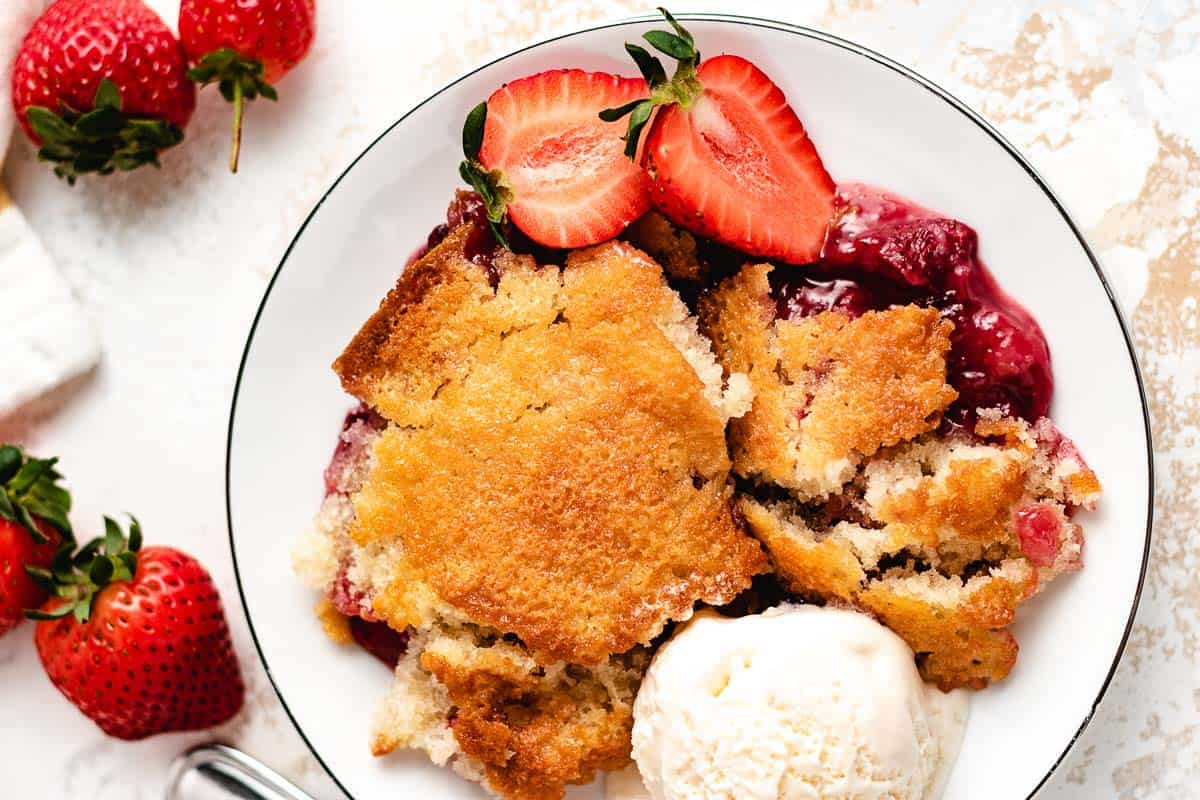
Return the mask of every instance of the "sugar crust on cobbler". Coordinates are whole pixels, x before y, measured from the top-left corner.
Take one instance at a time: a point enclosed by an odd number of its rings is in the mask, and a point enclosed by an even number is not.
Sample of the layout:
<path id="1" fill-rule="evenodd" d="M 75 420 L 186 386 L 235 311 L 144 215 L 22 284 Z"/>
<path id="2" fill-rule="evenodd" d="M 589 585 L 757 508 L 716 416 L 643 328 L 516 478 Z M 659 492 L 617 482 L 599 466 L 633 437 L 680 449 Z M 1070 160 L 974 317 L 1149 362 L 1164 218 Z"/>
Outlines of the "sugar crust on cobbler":
<path id="1" fill-rule="evenodd" d="M 732 518 L 722 412 L 723 396 L 704 383 L 678 344 L 699 346 L 685 309 L 650 258 L 619 242 L 571 253 L 564 269 L 540 268 L 529 256 L 502 255 L 497 286 L 461 252 L 466 231 L 458 231 L 411 269 L 334 365 L 345 387 L 390 422 L 372 447 L 372 465 L 354 501 L 350 537 L 368 567 L 373 612 L 397 629 L 426 627 L 440 617 L 466 620 L 518 636 L 540 661 L 594 664 L 654 637 L 668 620 L 686 617 L 697 600 L 719 604 L 730 600 L 767 566 L 757 543 L 743 534 Z M 719 381 L 720 369 L 708 356 L 708 368 Z"/>
<path id="2" fill-rule="evenodd" d="M 620 769 L 629 763 L 633 700 L 650 658 L 640 647 L 591 668 L 562 664 L 538 665 L 518 643 L 481 635 L 471 628 L 437 628 L 419 635 L 396 668 L 396 679 L 376 718 L 372 750 L 379 756 L 400 747 L 420 747 L 439 765 L 450 764 L 460 775 L 479 782 L 499 796 L 521 800 L 554 800 L 561 797 L 565 786 L 590 782 L 599 770 Z"/>
<path id="3" fill-rule="evenodd" d="M 958 395 L 946 382 L 946 357 L 952 324 L 940 318 L 935 309 L 907 306 L 866 313 L 855 319 L 835 311 L 788 320 L 777 319 L 769 283 L 771 264 L 745 265 L 701 302 L 702 326 L 727 370 L 747 374 L 755 392 L 751 412 L 730 422 L 729 437 L 735 470 L 741 475 L 778 484 L 805 498 L 821 497 L 841 489 L 864 459 L 881 449 L 938 427 L 942 412 Z"/>
<path id="4" fill-rule="evenodd" d="M 724 372 L 684 305 L 667 285 L 657 264 L 635 248 L 618 242 L 571 253 L 562 269 L 507 252 L 486 270 L 468 256 L 469 222 L 412 265 L 334 365 L 345 386 L 367 405 L 349 416 L 326 477 L 327 498 L 294 558 L 297 571 L 343 614 L 383 620 L 406 636 L 392 691 L 378 712 L 371 746 L 376 754 L 414 746 L 506 798 L 559 798 L 566 786 L 628 764 L 632 698 L 649 659 L 641 647 L 671 619 L 686 619 L 696 602 L 728 603 L 769 567 L 760 544 L 745 534 L 734 516 L 724 431 L 726 419 L 749 408 L 749 382 Z M 323 606 L 326 630 L 344 642 L 346 632 Z"/>

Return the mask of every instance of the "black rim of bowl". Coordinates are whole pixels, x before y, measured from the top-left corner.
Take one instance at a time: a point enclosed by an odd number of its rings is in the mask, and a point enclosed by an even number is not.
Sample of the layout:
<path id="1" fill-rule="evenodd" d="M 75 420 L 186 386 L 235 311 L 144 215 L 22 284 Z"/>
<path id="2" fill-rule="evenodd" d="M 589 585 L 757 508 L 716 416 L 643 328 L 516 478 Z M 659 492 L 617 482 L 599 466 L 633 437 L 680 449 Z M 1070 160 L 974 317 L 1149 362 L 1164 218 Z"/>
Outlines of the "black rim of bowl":
<path id="1" fill-rule="evenodd" d="M 1047 783 L 1087 728 L 1113 679 L 1128 641 L 1142 594 L 1152 542 L 1154 503 L 1154 465 L 1151 423 L 1143 378 L 1126 319 L 1097 258 L 1076 224 L 1044 179 L 1020 152 L 988 121 L 945 89 L 910 68 L 871 49 L 823 31 L 759 17 L 727 14 L 685 13 L 676 16 L 689 20 L 720 22 L 792 33 L 832 45 L 866 58 L 912 81 L 946 102 L 980 128 L 1017 162 L 1053 204 L 1087 256 L 1108 298 L 1122 332 L 1139 392 L 1147 446 L 1148 503 L 1144 546 L 1136 591 L 1124 631 L 1107 674 L 1087 714 L 1051 766 L 1027 796 L 1029 800 Z M 292 251 L 325 201 L 370 150 L 424 105 L 472 75 L 521 53 L 598 30 L 644 24 L 659 19 L 651 14 L 586 27 L 537 42 L 504 54 L 465 73 L 422 100 L 377 136 L 342 172 L 321 197 L 300 227 L 273 273 L 254 316 L 239 365 L 230 409 L 226 448 L 225 484 L 226 514 L 230 548 L 239 595 L 250 633 L 260 660 L 282 707 L 306 746 L 330 778 L 349 799 L 354 797 L 321 756 L 296 718 L 279 688 L 258 638 L 243 588 L 234 536 L 230 498 L 230 477 L 234 422 L 244 370 L 257 327 L 272 290 Z"/>

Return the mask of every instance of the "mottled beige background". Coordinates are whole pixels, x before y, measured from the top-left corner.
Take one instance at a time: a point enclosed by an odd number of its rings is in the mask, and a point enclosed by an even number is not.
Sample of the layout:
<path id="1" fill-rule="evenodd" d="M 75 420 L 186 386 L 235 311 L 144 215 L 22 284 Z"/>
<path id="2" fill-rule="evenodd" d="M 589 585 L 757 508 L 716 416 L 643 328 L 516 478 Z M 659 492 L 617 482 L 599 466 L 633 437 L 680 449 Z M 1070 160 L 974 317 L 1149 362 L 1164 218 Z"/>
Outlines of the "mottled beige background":
<path id="1" fill-rule="evenodd" d="M 246 329 L 280 255 L 315 202 L 354 156 L 400 113 L 464 70 L 520 45 L 591 22 L 649 12 L 651 5 L 619 0 L 320 0 L 319 39 L 310 59 L 280 86 L 282 102 L 251 109 L 241 172 L 235 179 L 224 170 L 227 112 L 211 93 L 202 98 L 184 145 L 165 159 L 163 168 L 64 189 L 34 159 L 28 144 L 15 144 L 3 177 L 103 333 L 107 357 L 99 373 L 54 416 L 20 433 L 31 448 L 61 455 L 73 481 L 78 525 L 123 508 L 135 509 L 151 536 L 179 543 L 209 565 L 225 596 L 251 692 L 248 712 L 220 733 L 301 781 L 320 798 L 339 796 L 295 735 L 259 665 L 240 609 L 226 542 L 222 479 L 228 402 Z M 723 11 L 772 17 L 821 28 L 865 44 L 914 67 L 981 111 L 1033 160 L 1071 210 L 1100 256 L 1133 327 L 1153 410 L 1158 471 L 1157 530 L 1147 587 L 1127 654 L 1094 723 L 1042 796 L 1062 800 L 1200 797 L 1200 391 L 1200 228 L 1200 11 L 1195 0 L 1065 2 L 980 0 L 843 0 L 804 2 L 672 2 L 673 11 Z M 173 754 L 208 735 L 158 737 L 135 745 L 105 739 L 49 688 L 24 635 L 0 639 L 4 718 L 24 720 L 21 737 L 0 732 L 7 789 L 23 799 L 87 795 L 95 800 L 161 798 L 162 777 Z M 179 0 L 148 0 L 171 20 Z"/>

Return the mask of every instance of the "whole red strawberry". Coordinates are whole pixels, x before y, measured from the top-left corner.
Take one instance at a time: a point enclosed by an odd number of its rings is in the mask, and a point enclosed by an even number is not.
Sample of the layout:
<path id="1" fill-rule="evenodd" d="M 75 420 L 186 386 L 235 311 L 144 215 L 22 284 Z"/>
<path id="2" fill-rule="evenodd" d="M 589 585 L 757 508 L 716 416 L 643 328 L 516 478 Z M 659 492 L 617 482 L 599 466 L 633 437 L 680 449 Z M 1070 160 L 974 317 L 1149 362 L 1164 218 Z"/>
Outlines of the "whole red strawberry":
<path id="1" fill-rule="evenodd" d="M 48 567 L 62 541 L 71 542 L 71 529 L 67 517 L 71 501 L 69 493 L 57 484 L 61 476 L 54 469 L 56 459 L 34 459 L 26 457 L 18 447 L 3 444 L 0 448 L 0 637 L 20 623 L 23 609 L 40 606 L 47 598 L 47 592 L 26 573 L 26 567 Z"/>
<path id="2" fill-rule="evenodd" d="M 160 17 L 139 0 L 57 0 L 44 11 L 26 35 L 14 64 L 12 90 L 14 112 L 28 136 L 41 147 L 38 158 L 54 163 L 57 174 L 73 183 L 80 174 L 130 170 L 146 164 L 158 164 L 158 152 L 178 144 L 195 107 L 195 87 L 186 77 L 186 63 L 182 48 Z"/>
<path id="3" fill-rule="evenodd" d="M 182 0 L 179 19 L 180 37 L 189 58 L 195 66 L 189 73 L 191 79 L 202 85 L 217 82 L 223 96 L 235 106 L 233 137 L 230 165 L 231 171 L 236 172 L 239 158 L 244 104 L 260 95 L 277 101 L 277 93 L 273 85 L 304 58 L 311 46 L 315 33 L 315 0 Z"/>
<path id="4" fill-rule="evenodd" d="M 220 598 L 208 572 L 192 557 L 170 547 L 141 548 L 141 529 L 134 519 L 127 538 L 113 520 L 105 518 L 106 536 L 90 543 L 73 556 L 68 551 L 57 557 L 51 571 L 33 571 L 41 581 L 53 586 L 56 596 L 29 617 L 39 619 L 34 640 L 46 673 L 57 688 L 108 735 L 129 741 L 159 733 L 203 729 L 222 723 L 238 712 L 244 702 L 244 687 Z"/>

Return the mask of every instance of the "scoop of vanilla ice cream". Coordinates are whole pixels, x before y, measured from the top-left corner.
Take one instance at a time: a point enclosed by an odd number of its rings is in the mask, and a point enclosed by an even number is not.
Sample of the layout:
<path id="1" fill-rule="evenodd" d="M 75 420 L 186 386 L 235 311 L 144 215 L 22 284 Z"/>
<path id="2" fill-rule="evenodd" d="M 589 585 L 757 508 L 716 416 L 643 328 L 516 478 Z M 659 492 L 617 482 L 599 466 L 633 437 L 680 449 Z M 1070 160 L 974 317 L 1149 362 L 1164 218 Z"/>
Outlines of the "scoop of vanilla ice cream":
<path id="1" fill-rule="evenodd" d="M 760 614 L 735 619 L 700 613 L 658 652 L 637 696 L 634 709 L 633 754 L 650 798 L 657 800 L 934 800 L 958 750 L 966 718 L 966 692 L 946 694 L 920 681 L 911 650 L 899 637 L 862 613 L 811 606 L 784 605 Z"/>

